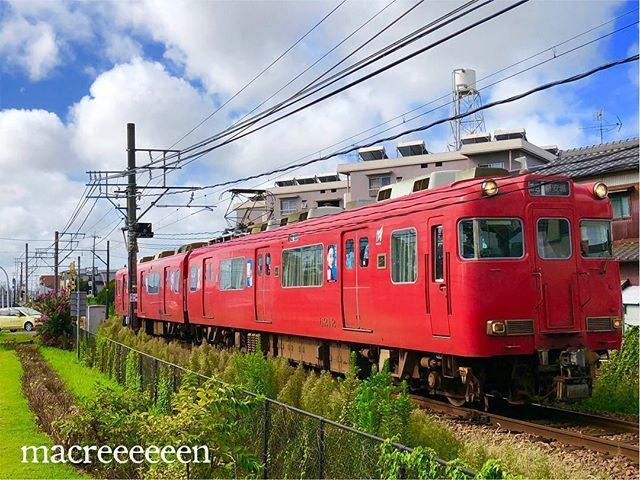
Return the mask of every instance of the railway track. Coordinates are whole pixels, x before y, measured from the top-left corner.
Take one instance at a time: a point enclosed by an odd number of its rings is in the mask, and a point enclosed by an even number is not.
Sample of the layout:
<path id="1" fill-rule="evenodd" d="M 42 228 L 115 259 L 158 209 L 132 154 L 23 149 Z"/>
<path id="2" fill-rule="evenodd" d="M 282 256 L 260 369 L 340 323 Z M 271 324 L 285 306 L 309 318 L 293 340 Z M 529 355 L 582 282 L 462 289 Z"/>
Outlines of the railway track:
<path id="1" fill-rule="evenodd" d="M 569 445 L 588 449 L 612 455 L 621 455 L 639 463 L 639 448 L 637 444 L 633 444 L 602 437 L 624 433 L 633 433 L 638 435 L 638 425 L 633 423 L 611 418 L 539 405 L 531 405 L 527 407 L 521 407 L 514 410 L 515 415 L 506 415 L 490 412 L 485 412 L 465 407 L 458 407 L 433 399 L 412 395 L 412 399 L 419 407 L 480 423 L 490 424 L 514 432 L 525 433 L 560 442 Z M 583 427 L 590 427 L 601 432 L 588 434 L 575 429 L 576 426 Z M 572 427 L 548 425 L 549 421 L 567 423 Z"/>

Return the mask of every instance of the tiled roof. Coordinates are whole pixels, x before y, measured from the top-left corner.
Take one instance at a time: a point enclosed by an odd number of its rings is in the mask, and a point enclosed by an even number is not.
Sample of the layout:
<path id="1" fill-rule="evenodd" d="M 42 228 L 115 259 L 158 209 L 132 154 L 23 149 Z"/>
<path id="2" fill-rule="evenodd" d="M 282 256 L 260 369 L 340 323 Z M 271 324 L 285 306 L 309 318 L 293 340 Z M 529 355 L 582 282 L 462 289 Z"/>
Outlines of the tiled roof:
<path id="1" fill-rule="evenodd" d="M 628 170 L 638 170 L 640 164 L 639 159 L 639 138 L 636 138 L 586 147 L 564 150 L 560 151 L 558 158 L 550 163 L 549 168 L 544 168 L 545 173 L 559 173 L 568 175 L 572 177 L 585 177 L 598 176 L 603 174 Z"/>
<path id="2" fill-rule="evenodd" d="M 640 240 L 622 240 L 614 241 L 613 246 L 613 253 L 615 258 L 620 261 L 633 261 L 638 262 L 640 259 Z"/>

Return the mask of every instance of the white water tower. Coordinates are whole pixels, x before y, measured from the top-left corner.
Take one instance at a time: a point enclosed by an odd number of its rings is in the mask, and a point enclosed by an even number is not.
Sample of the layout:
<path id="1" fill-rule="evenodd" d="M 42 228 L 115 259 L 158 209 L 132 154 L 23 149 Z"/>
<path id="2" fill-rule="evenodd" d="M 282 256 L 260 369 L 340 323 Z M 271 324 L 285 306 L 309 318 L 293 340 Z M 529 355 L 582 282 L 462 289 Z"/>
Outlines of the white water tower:
<path id="1" fill-rule="evenodd" d="M 459 68 L 453 71 L 452 80 L 453 108 L 453 117 L 470 112 L 476 109 L 482 105 L 480 93 L 476 88 L 476 70 Z M 450 121 L 453 141 L 450 144 L 450 150 L 458 150 L 461 146 L 461 138 L 465 135 L 480 133 L 486 131 L 485 121 L 482 111 Z"/>

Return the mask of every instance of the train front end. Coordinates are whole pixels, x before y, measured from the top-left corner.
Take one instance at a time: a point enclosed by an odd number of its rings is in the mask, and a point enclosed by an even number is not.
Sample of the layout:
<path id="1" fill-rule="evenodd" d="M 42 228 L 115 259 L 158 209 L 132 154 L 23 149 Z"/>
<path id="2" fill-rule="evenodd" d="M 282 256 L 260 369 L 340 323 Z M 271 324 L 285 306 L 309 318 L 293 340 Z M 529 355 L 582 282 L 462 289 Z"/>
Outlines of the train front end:
<path id="1" fill-rule="evenodd" d="M 612 254 L 611 209 L 605 184 L 577 184 L 567 178 L 531 174 L 520 177 L 490 181 L 482 193 L 485 198 L 468 209 L 469 217 L 458 221 L 458 232 L 461 287 L 483 285 L 468 295 L 464 315 L 478 333 L 469 344 L 471 353 L 486 358 L 476 368 L 481 372 L 484 393 L 496 392 L 514 402 L 554 400 L 576 401 L 590 397 L 595 367 L 600 358 L 620 346 L 623 320 L 619 268 Z"/>

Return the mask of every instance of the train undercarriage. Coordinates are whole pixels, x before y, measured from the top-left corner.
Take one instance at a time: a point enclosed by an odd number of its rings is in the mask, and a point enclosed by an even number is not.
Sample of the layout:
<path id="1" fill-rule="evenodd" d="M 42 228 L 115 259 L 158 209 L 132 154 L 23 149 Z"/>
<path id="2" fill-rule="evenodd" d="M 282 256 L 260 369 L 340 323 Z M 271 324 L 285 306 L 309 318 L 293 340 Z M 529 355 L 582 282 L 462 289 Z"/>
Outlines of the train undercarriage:
<path id="1" fill-rule="evenodd" d="M 142 320 L 146 334 L 183 340 L 199 344 L 207 342 L 215 346 L 251 351 L 261 350 L 267 356 L 286 358 L 292 362 L 340 374 L 347 373 L 354 361 L 362 375 L 368 375 L 373 368 L 381 369 L 386 367 L 398 381 L 406 381 L 411 389 L 430 395 L 444 396 L 453 404 L 458 406 L 468 403 L 487 403 L 490 397 L 501 397 L 511 403 L 522 404 L 531 402 L 576 401 L 590 397 L 595 366 L 600 357 L 596 352 L 586 349 L 549 350 L 539 351 L 537 355 L 529 355 L 482 358 L 468 358 L 442 354 L 387 348 L 372 345 L 356 344 L 296 336 L 235 330 L 228 328 Z"/>

